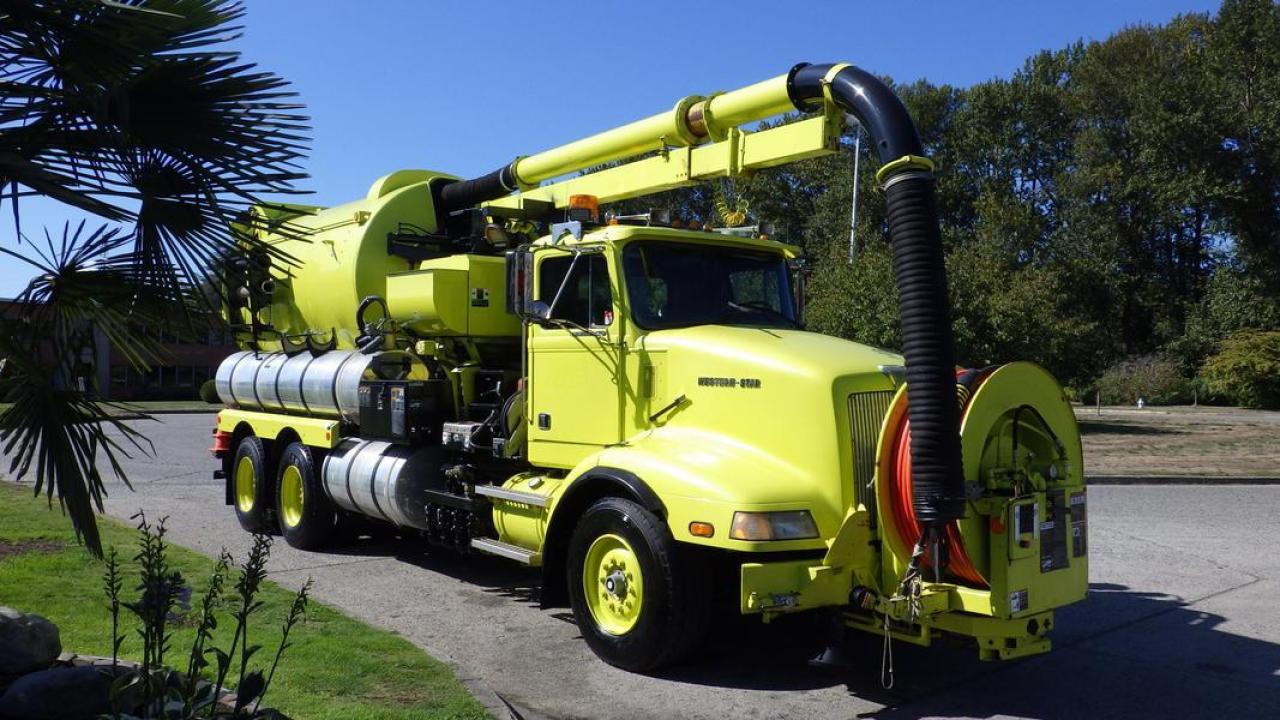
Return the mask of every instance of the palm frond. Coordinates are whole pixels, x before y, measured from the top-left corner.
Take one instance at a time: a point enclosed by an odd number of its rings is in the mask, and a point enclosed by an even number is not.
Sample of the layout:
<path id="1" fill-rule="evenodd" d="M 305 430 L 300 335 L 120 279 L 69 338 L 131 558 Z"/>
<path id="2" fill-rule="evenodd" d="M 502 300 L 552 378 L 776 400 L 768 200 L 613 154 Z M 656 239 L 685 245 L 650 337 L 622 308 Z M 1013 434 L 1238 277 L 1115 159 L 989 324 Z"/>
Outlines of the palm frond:
<path id="1" fill-rule="evenodd" d="M 132 253 L 128 252 L 129 238 L 119 229 L 103 225 L 87 233 L 83 221 L 74 229 L 67 223 L 57 243 L 46 232 L 44 248 L 35 243 L 25 255 L 0 246 L 0 252 L 29 265 L 38 273 L 13 304 L 22 311 L 20 317 L 10 319 L 14 341 L 59 338 L 83 342 L 96 353 L 96 336 L 83 328 L 95 328 L 136 367 L 143 368 L 158 362 L 166 351 L 157 341 L 136 329 L 163 325 L 166 305 L 140 300 L 138 264 Z"/>
<path id="2" fill-rule="evenodd" d="M 100 227 L 86 234 L 83 221 L 73 232 L 68 224 L 57 242 L 46 234 L 44 248 L 34 244 L 28 256 L 0 247 L 0 252 L 31 265 L 40 272 L 2 318 L 6 331 L 0 339 L 0 355 L 5 358 L 0 377 L 0 397 L 13 404 L 0 416 L 0 438 L 13 474 L 33 477 L 36 493 L 44 491 L 51 501 L 55 493 L 79 536 L 95 554 L 101 551 L 93 510 L 100 510 L 106 492 L 98 466 L 99 458 L 105 459 L 113 475 L 130 485 L 119 459 L 133 451 L 150 452 L 150 444 L 141 433 L 111 414 L 118 405 L 90 402 L 89 395 L 77 382 L 84 373 L 82 356 L 98 357 L 98 332 L 138 364 L 154 360 L 162 350 L 154 341 L 133 331 L 140 319 L 121 310 L 131 299 L 133 262 L 120 251 L 129 241 L 118 229 Z"/>
<path id="3" fill-rule="evenodd" d="M 135 222 L 139 263 L 179 262 L 170 271 L 160 268 L 163 290 L 171 295 L 183 285 L 216 280 L 210 259 L 222 256 L 233 241 L 227 226 L 263 193 L 294 193 L 293 183 L 304 177 L 299 165 L 307 144 L 308 123 L 282 78 L 255 69 L 221 45 L 239 36 L 244 4 L 224 0 L 33 1 L 12 12 L 0 13 L 0 78 L 7 90 L 0 102 L 0 185 L 8 189 L 17 222 L 22 186 L 110 219 Z M 207 224 L 195 234 L 189 223 L 199 217 Z"/>
<path id="4" fill-rule="evenodd" d="M 232 225 L 266 222 L 251 210 L 260 195 L 293 193 L 310 128 L 285 81 L 244 61 L 225 44 L 240 36 L 244 4 L 234 0 L 31 0 L 0 4 L 0 203 L 8 199 L 21 240 L 20 199 L 36 193 L 129 227 L 124 229 L 65 227 L 60 238 L 31 243 L 22 254 L 0 246 L 0 252 L 31 265 L 38 275 L 18 300 L 21 317 L 6 317 L 0 344 L 0 394 L 13 403 L 0 419 L 0 441 L 18 473 L 32 472 L 38 492 L 55 495 L 89 548 L 101 552 L 93 511 L 101 508 L 105 490 L 95 461 L 100 457 L 128 485 L 119 457 L 147 448 L 145 438 L 76 385 L 80 353 L 96 357 L 99 342 L 109 343 L 139 368 L 156 362 L 165 350 L 142 328 L 193 329 L 194 318 L 209 318 L 211 291 L 230 279 L 227 258 L 245 252 L 288 262 L 292 259 L 258 239 L 259 233 L 236 233 Z"/>

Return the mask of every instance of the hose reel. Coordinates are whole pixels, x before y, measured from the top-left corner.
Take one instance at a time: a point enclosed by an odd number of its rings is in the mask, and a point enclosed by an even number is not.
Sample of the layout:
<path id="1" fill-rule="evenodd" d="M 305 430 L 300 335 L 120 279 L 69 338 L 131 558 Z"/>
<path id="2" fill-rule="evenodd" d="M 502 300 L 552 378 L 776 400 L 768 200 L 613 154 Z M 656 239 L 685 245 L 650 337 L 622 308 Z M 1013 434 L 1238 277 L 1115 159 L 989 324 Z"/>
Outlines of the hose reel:
<path id="1" fill-rule="evenodd" d="M 1046 370 L 1030 362 L 1016 362 L 1004 366 L 957 373 L 956 404 L 961 411 L 966 513 L 942 526 L 948 548 L 940 567 L 928 546 L 916 562 L 948 581 L 984 590 L 990 583 L 991 541 L 1004 532 L 1000 518 L 980 512 L 983 498 L 1017 499 L 1055 484 L 1081 483 L 1082 461 L 1074 414 L 1059 385 Z M 910 565 L 925 523 L 916 512 L 915 486 L 911 481 L 910 424 L 905 387 L 894 397 L 883 425 L 877 457 L 877 495 L 885 530 L 886 547 L 903 565 Z"/>

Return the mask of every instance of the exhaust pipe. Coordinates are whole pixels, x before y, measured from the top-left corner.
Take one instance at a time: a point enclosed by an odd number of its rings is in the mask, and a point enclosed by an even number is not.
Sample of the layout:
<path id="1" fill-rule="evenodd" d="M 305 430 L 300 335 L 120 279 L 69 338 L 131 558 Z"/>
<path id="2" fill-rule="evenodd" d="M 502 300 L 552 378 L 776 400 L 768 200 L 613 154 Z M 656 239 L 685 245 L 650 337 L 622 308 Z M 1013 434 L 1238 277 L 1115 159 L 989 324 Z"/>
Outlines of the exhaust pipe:
<path id="1" fill-rule="evenodd" d="M 828 95 L 838 106 L 855 116 L 871 137 L 882 166 L 876 176 L 885 193 L 897 289 L 908 387 L 914 508 L 930 543 L 942 552 L 943 524 L 964 516 L 964 487 L 955 386 L 955 357 L 946 272 L 940 236 L 932 163 L 925 158 L 915 125 L 899 98 L 874 75 L 848 64 L 798 65 L 786 74 L 738 90 L 709 97 L 685 97 L 671 110 L 576 142 L 515 161 L 479 178 L 441 185 L 436 194 L 439 215 L 505 196 L 518 188 L 609 161 L 628 158 L 669 145 L 686 146 L 723 137 L 728 128 L 780 114 L 790 109 L 812 110 Z"/>

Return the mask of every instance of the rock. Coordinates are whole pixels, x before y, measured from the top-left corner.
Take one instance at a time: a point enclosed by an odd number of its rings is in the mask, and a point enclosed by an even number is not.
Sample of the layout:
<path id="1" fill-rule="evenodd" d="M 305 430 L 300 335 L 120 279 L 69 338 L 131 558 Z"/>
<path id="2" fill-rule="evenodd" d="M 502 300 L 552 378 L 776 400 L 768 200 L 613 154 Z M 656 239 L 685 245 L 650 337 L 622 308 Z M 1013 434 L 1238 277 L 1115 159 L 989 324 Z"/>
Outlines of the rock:
<path id="1" fill-rule="evenodd" d="M 0 661 L 0 675 L 16 675 L 49 667 L 61 654 L 61 646 L 58 628 L 44 617 L 34 614 L 24 613 L 5 607 L 0 607 Z"/>
<path id="2" fill-rule="evenodd" d="M 61 667 L 30 673 L 15 680 L 0 699 L 0 720 L 87 720 L 111 712 L 110 691 L 112 676 L 110 669 L 83 667 Z"/>

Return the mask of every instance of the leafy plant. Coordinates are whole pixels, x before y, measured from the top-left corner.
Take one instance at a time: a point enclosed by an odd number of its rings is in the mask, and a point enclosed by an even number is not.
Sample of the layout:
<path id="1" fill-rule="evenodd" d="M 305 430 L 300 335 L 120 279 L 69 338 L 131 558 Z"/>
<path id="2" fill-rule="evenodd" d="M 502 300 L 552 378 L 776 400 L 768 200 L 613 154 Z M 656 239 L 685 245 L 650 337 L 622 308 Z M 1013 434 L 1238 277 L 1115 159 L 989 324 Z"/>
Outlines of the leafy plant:
<path id="1" fill-rule="evenodd" d="M 1245 407 L 1280 409 L 1280 331 L 1267 332 L 1247 330 L 1229 336 L 1222 344 L 1220 351 L 1206 361 L 1201 371 L 1209 391 Z"/>
<path id="2" fill-rule="evenodd" d="M 1189 399 L 1192 387 L 1190 381 L 1182 375 L 1180 365 L 1176 360 L 1158 355 L 1148 355 L 1124 360 L 1108 368 L 1095 383 L 1095 390 L 1101 394 L 1102 402 L 1110 404 L 1134 404 L 1140 397 L 1146 404 L 1157 405 L 1171 404 Z"/>
<path id="3" fill-rule="evenodd" d="M 5 315 L 0 340 L 0 396 L 12 404 L 0 418 L 0 432 L 13 474 L 34 473 L 35 491 L 57 499 L 79 537 L 96 555 L 102 552 L 93 511 L 101 511 L 105 490 L 97 462 L 102 452 L 113 474 L 129 485 L 117 456 L 150 449 L 140 432 L 111 418 L 111 407 L 91 402 L 97 391 L 91 365 L 98 352 L 95 330 L 140 370 L 163 358 L 163 348 L 137 329 L 173 333 L 192 326 L 210 304 L 204 288 L 218 287 L 228 270 L 222 259 L 241 251 L 280 255 L 251 234 L 233 232 L 233 220 L 252 231 L 254 219 L 244 212 L 264 193 L 292 193 L 305 141 L 306 123 L 283 80 L 244 61 L 226 45 L 239 36 L 245 6 L 233 0 L 33 0 L 5 4 L 0 13 L 0 202 L 8 201 L 17 234 L 2 252 L 29 264 L 36 277 Z M 23 233 L 21 200 L 39 194 L 106 221 L 96 228 L 66 225 L 58 242 L 48 235 L 40 246 Z"/>
<path id="4" fill-rule="evenodd" d="M 268 536 L 257 535 L 235 582 L 236 608 L 231 615 L 237 621 L 228 650 L 212 645 L 218 625 L 217 612 L 233 560 L 225 550 L 218 556 L 198 607 L 198 625 L 187 658 L 185 675 L 164 663 L 170 647 L 170 624 L 190 613 L 191 588 L 180 573 L 173 571 L 168 561 L 164 519 L 153 525 L 140 513 L 136 515 L 139 538 L 138 550 L 133 559 L 139 570 L 136 601 L 122 601 L 119 594 L 123 583 L 115 548 L 108 553 L 104 587 L 112 614 L 112 644 L 116 654 L 122 642 L 118 609 L 125 608 L 137 618 L 143 647 L 141 664 L 121 672 L 113 655 L 112 714 L 104 717 L 119 720 L 265 719 L 282 717 L 278 711 L 260 707 L 286 649 L 292 628 L 305 618 L 311 584 L 309 579 L 296 594 L 282 627 L 281 638 L 267 673 L 250 669 L 250 660 L 262 646 L 249 644 L 250 618 L 264 605 L 258 598 L 265 577 L 271 542 Z M 228 678 L 234 670 L 237 679 L 235 704 L 229 708 L 218 703 Z M 214 657 L 214 677 L 206 677 L 210 656 Z"/>

